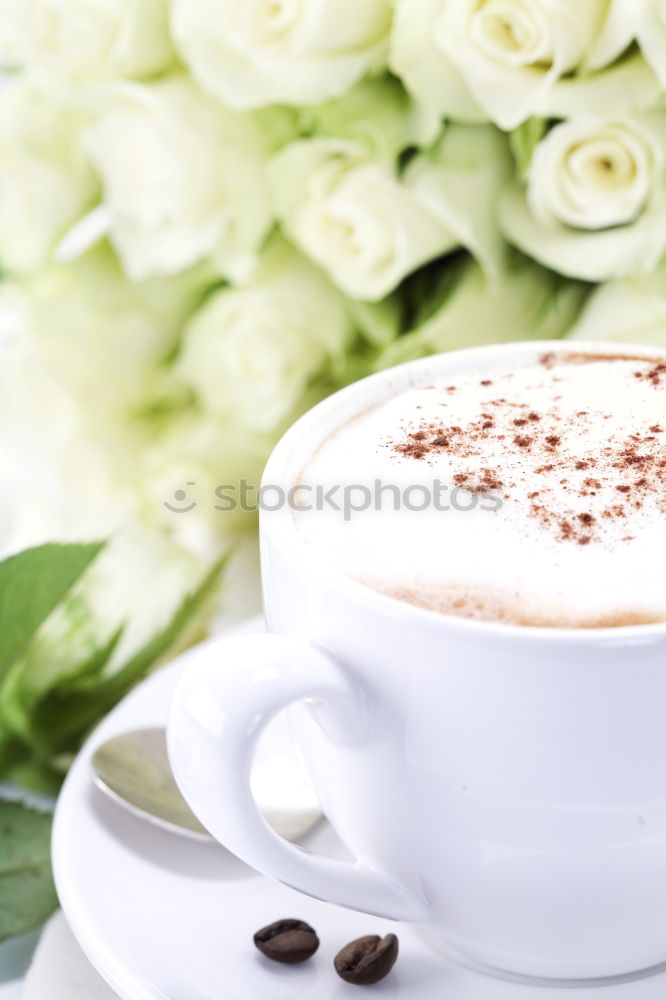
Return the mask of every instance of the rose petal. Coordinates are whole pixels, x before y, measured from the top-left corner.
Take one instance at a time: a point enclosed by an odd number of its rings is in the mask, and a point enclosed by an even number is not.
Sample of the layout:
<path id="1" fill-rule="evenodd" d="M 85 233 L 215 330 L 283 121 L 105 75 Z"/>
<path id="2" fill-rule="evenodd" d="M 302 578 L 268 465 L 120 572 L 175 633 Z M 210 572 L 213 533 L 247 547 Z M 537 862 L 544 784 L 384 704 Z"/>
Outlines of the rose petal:
<path id="1" fill-rule="evenodd" d="M 464 76 L 458 68 L 434 41 L 432 25 L 442 6 L 442 0 L 401 0 L 396 9 L 391 40 L 390 67 L 400 77 L 412 95 L 427 105 L 433 106 L 440 112 L 455 120 L 475 122 L 485 122 L 489 117 L 472 95 Z"/>
<path id="2" fill-rule="evenodd" d="M 369 159 L 364 147 L 327 139 L 311 139 L 293 143 L 274 157 L 270 165 L 270 175 L 277 214 L 289 236 L 310 258 L 318 263 L 341 289 L 354 298 L 377 301 L 392 291 L 403 278 L 421 265 L 458 245 L 457 240 L 432 214 L 399 179 L 391 162 Z"/>
<path id="3" fill-rule="evenodd" d="M 629 274 L 647 274 L 658 264 L 666 249 L 666 204 L 661 204 L 656 208 L 646 212 L 635 224 L 592 232 L 576 230 L 554 222 L 547 227 L 539 223 L 530 211 L 524 189 L 516 183 L 504 193 L 500 205 L 500 225 L 508 239 L 525 252 L 547 266 L 563 274 L 593 282 L 604 281 Z"/>
<path id="4" fill-rule="evenodd" d="M 512 162 L 504 136 L 491 126 L 463 126 L 451 125 L 445 130 L 442 140 L 430 154 L 418 157 L 409 165 L 404 182 L 454 236 L 475 255 L 490 278 L 497 278 L 503 266 L 505 255 L 505 245 L 496 221 L 497 199 L 512 173 Z"/>
<path id="5" fill-rule="evenodd" d="M 666 344 L 666 269 L 662 266 L 648 277 L 623 279 L 604 284 L 595 291 L 586 306 L 583 313 L 568 335 L 574 340 L 598 340 L 660 345 Z"/>
<path id="6" fill-rule="evenodd" d="M 172 29 L 179 52 L 202 87 L 232 108 L 246 110 L 281 103 L 298 106 L 321 103 L 341 96 L 368 71 L 385 66 L 391 18 L 390 0 L 366 0 L 361 5 L 354 0 L 309 0 L 286 11 L 277 7 L 275 13 L 264 11 L 248 0 L 174 0 L 172 7 Z"/>
<path id="7" fill-rule="evenodd" d="M 645 56 L 659 77 L 661 84 L 666 87 L 666 6 L 662 0 L 642 0 L 642 15 L 637 33 L 639 44 Z"/>
<path id="8" fill-rule="evenodd" d="M 610 0 L 610 4 L 597 39 L 588 54 L 584 64 L 587 71 L 593 71 L 608 66 L 621 56 L 629 46 L 636 36 L 637 23 L 637 9 L 644 0 Z"/>
<path id="9" fill-rule="evenodd" d="M 474 26 L 480 13 L 474 0 L 447 0 L 433 26 L 434 40 L 462 72 L 474 97 L 500 127 L 509 130 L 515 128 L 530 115 L 559 78 L 579 65 L 597 32 L 603 7 L 600 0 L 589 0 L 575 11 L 562 3 L 550 5 L 537 2 L 528 8 L 512 0 L 505 0 L 508 16 L 515 5 L 516 17 L 524 18 L 527 9 L 534 37 L 525 41 L 525 53 L 518 51 L 515 58 L 509 58 L 511 51 L 507 46 L 507 59 L 493 58 L 478 30 L 474 34 Z M 524 65 L 517 57 L 525 57 Z"/>
<path id="10" fill-rule="evenodd" d="M 549 92 L 542 94 L 535 104 L 533 113 L 539 117 L 563 119 L 578 115 L 583 108 L 586 114 L 597 114 L 612 113 L 621 114 L 645 111 L 654 107 L 661 99 L 662 91 L 659 79 L 640 53 L 635 54 L 599 73 L 558 80 Z"/>

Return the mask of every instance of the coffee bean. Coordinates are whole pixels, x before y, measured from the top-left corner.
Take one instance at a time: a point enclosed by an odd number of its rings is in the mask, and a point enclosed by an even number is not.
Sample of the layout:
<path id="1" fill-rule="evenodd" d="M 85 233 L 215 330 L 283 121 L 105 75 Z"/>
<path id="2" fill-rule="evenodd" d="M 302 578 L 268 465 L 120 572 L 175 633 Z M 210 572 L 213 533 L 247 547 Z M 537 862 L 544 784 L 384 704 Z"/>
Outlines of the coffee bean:
<path id="1" fill-rule="evenodd" d="M 269 959 L 286 964 L 296 964 L 306 961 L 314 955 L 318 948 L 320 943 L 315 931 L 305 922 L 294 919 L 282 919 L 258 931 L 254 936 L 254 942 L 257 948 Z"/>
<path id="2" fill-rule="evenodd" d="M 372 985 L 384 979 L 392 969 L 398 957 L 399 945 L 398 938 L 392 933 L 382 939 L 377 935 L 363 937 L 352 942 L 339 952 L 334 961 L 336 970 L 342 979 L 351 984 L 358 985 Z"/>

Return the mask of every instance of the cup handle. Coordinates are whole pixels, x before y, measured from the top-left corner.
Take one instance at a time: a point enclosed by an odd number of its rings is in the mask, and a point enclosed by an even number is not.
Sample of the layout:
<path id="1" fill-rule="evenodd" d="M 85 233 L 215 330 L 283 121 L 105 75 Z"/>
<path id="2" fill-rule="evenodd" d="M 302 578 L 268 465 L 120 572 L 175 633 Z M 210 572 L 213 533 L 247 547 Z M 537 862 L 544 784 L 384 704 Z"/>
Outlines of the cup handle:
<path id="1" fill-rule="evenodd" d="M 278 634 L 225 637 L 202 646 L 182 676 L 173 699 L 168 728 L 169 755 L 176 780 L 188 803 L 205 827 L 234 854 L 262 873 L 304 893 L 332 903 L 394 920 L 420 921 L 426 918 L 426 904 L 396 881 L 374 870 L 363 861 L 345 862 L 310 854 L 276 835 L 262 818 L 250 790 L 251 765 L 259 736 L 272 717 L 292 703 L 304 700 L 310 705 L 324 734 L 345 752 L 367 741 L 370 736 L 370 712 L 361 690 L 357 690 L 348 675 L 328 654 L 303 641 Z"/>

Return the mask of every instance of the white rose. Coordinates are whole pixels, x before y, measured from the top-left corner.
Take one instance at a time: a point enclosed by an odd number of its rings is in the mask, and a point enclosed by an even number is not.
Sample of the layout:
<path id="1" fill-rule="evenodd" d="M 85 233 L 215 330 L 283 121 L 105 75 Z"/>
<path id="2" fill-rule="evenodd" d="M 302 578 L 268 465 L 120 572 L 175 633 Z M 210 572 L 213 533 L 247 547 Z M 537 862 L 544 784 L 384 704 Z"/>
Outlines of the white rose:
<path id="1" fill-rule="evenodd" d="M 0 0 L 0 58 L 7 62 L 17 62 L 42 76 L 78 83 L 102 78 L 119 77 L 139 78 L 156 73 L 170 63 L 174 55 L 169 35 L 168 18 L 168 0 Z"/>
<path id="2" fill-rule="evenodd" d="M 239 504 L 233 509 L 220 510 L 221 503 L 216 491 L 220 486 L 228 485 L 238 489 L 241 479 L 258 489 L 265 463 L 276 442 L 276 432 L 255 430 L 230 418 L 217 419 L 208 412 L 203 420 L 201 410 L 192 408 L 169 422 L 164 431 L 147 450 L 138 487 L 142 491 L 146 508 L 179 543 L 185 549 L 208 559 L 219 552 L 225 541 L 233 538 L 235 543 L 239 533 L 251 527 L 256 529 L 256 519 L 247 508 L 257 497 L 249 495 L 245 510 Z"/>
<path id="3" fill-rule="evenodd" d="M 400 179 L 392 162 L 369 159 L 364 147 L 323 138 L 299 141 L 288 146 L 274 157 L 269 168 L 277 213 L 286 231 L 302 250 L 325 270 L 335 284 L 352 297 L 377 301 L 391 292 L 403 278 L 426 262 L 454 248 L 460 242 L 433 214 Z"/>
<path id="4" fill-rule="evenodd" d="M 326 139 L 298 141 L 276 155 L 270 166 L 277 213 L 290 236 L 351 297 L 375 302 L 390 293 L 406 276 L 425 263 L 461 245 L 471 250 L 490 272 L 496 273 L 505 247 L 495 220 L 497 199 L 512 170 L 505 138 L 491 126 L 470 127 L 449 125 L 431 151 L 413 157 L 401 178 L 391 161 L 370 158 L 361 146 Z"/>
<path id="5" fill-rule="evenodd" d="M 211 560 L 211 554 L 204 561 L 183 549 L 161 528 L 149 523 L 135 521 L 127 524 L 110 539 L 106 547 L 65 598 L 39 629 L 28 648 L 26 657 L 18 668 L 24 672 L 25 692 L 32 695 L 79 668 L 121 628 L 123 633 L 105 668 L 106 677 L 123 665 L 170 622 L 184 601 L 199 585 Z M 209 602 L 189 625 L 187 633 L 201 637 L 213 611 Z M 170 655 L 175 655 L 185 645 L 183 636 L 179 636 L 177 645 L 170 649 Z"/>
<path id="6" fill-rule="evenodd" d="M 272 240 L 255 277 L 243 288 L 222 290 L 208 300 L 187 326 L 177 366 L 179 373 L 194 390 L 207 412 L 258 431 L 274 431 L 279 424 L 290 416 L 310 383 L 342 361 L 354 331 L 344 300 L 315 267 L 282 240 Z"/>
<path id="7" fill-rule="evenodd" d="M 201 557 L 184 547 L 152 519 L 148 521 L 138 518 L 125 525 L 110 541 L 107 548 L 92 565 L 74 591 L 84 597 L 99 636 L 112 634 L 119 626 L 124 626 L 123 634 L 106 670 L 111 671 L 125 662 L 170 622 L 186 597 L 196 589 L 217 552 L 209 551 Z M 200 639 L 214 610 L 208 602 L 188 625 L 187 635 Z M 175 648 L 169 650 L 172 656 L 187 643 L 185 635 L 181 635 Z"/>
<path id="8" fill-rule="evenodd" d="M 593 71 L 613 62 L 631 43 L 635 26 L 627 17 L 608 15 L 608 0 L 589 0 L 575 4 L 567 0 L 399 0 L 392 38 L 391 65 L 417 97 L 435 103 L 446 115 L 476 121 L 484 113 L 504 129 L 513 129 L 530 115 L 559 115 L 561 106 L 576 100 L 574 93 L 579 92 L 588 111 L 614 110 L 620 80 L 628 106 L 647 109 L 656 97 L 654 74 L 647 71 L 640 55 L 601 74 L 601 82 Z"/>
<path id="9" fill-rule="evenodd" d="M 236 281 L 245 278 L 254 265 L 255 255 L 273 220 L 264 166 L 268 145 L 257 120 L 227 110 L 201 95 L 190 81 L 179 76 L 148 85 L 124 83 L 115 88 L 107 107 L 85 135 L 85 146 L 102 179 L 110 238 L 132 280 L 142 280 L 152 276 L 175 274 L 209 256 L 222 274 Z"/>
<path id="10" fill-rule="evenodd" d="M 17 85 L 4 92 L 0 98 L 0 153 L 2 176 L 0 187 L 0 267 L 10 272 L 20 274 L 33 271 L 44 264 L 58 239 L 87 209 L 95 198 L 97 187 L 95 176 L 81 149 L 79 139 L 83 122 L 76 114 L 51 102 L 47 97 Z"/>
<path id="11" fill-rule="evenodd" d="M 501 203 L 501 222 L 507 237 L 525 252 L 563 273 L 595 282 L 629 274 L 644 274 L 652 270 L 666 251 L 666 114 L 657 113 L 634 118 L 598 117 L 574 119 L 556 126 L 535 148 L 528 173 L 526 191 L 516 184 L 508 190 Z"/>
<path id="12" fill-rule="evenodd" d="M 447 55 L 434 34 L 433 28 L 446 4 L 446 0 L 397 0 L 391 39 L 389 62 L 391 68 L 402 80 L 406 87 L 416 98 L 427 106 L 433 106 L 441 113 L 462 121 L 475 122 L 487 121 L 489 117 L 474 97 L 463 74 Z"/>
<path id="13" fill-rule="evenodd" d="M 139 427 L 141 420 L 135 415 L 146 403 L 165 360 L 176 349 L 183 324 L 198 304 L 207 285 L 205 274 L 189 272 L 169 278 L 134 284 L 126 278 L 115 255 L 107 245 L 103 245 L 69 266 L 52 266 L 17 284 L 3 283 L 0 310 L 5 303 L 10 331 L 31 345 L 35 364 L 64 386 L 86 412 L 88 426 L 102 427 L 105 437 L 109 438 L 111 420 L 121 430 L 122 421 Z"/>
<path id="14" fill-rule="evenodd" d="M 315 104 L 341 95 L 369 70 L 384 65 L 392 11 L 392 0 L 173 0 L 172 26 L 176 44 L 184 60 L 202 86 L 232 108 L 247 109 L 280 103 L 294 105 Z"/>
<path id="15" fill-rule="evenodd" d="M 166 360 L 177 347 L 183 324 L 201 300 L 203 275 L 190 274 L 138 284 L 128 282 L 109 246 L 104 246 L 67 267 L 50 267 L 23 281 L 0 283 L 0 321 L 9 334 L 4 343 L 0 334 L 0 469 L 0 552 L 7 538 L 18 548 L 54 538 L 68 539 L 106 537 L 139 515 L 154 525 L 161 517 L 161 508 L 145 509 L 142 495 L 146 448 L 174 415 L 169 408 L 151 406 L 164 381 Z M 172 396 L 177 415 L 192 395 L 179 386 L 180 397 Z"/>
<path id="16" fill-rule="evenodd" d="M 469 347 L 525 340 L 548 340 L 562 338 L 569 330 L 579 314 L 588 291 L 587 286 L 563 278 L 517 253 L 507 260 L 499 280 L 491 281 L 475 261 L 469 258 L 461 259 L 447 273 L 443 286 L 442 301 L 438 304 L 437 299 L 427 303 L 426 319 L 409 332 L 401 336 L 381 354 L 378 367 L 388 367 L 437 353 Z"/>
<path id="17" fill-rule="evenodd" d="M 91 426 L 92 421 L 86 410 L 44 361 L 29 330 L 21 329 L 22 334 L 0 348 L 0 421 L 3 431 L 0 441 L 0 495 L 2 499 L 2 519 L 0 523 L 0 550 L 17 549 L 56 539 L 65 541 L 106 536 L 117 529 L 129 515 L 132 507 L 131 492 L 118 476 L 116 460 L 131 462 L 137 452 L 126 447 L 127 440 L 120 449 L 114 432 L 114 443 L 102 446 Z M 0 285 L 0 294 L 5 294 L 5 287 Z"/>
<path id="18" fill-rule="evenodd" d="M 183 545 L 195 551 L 208 552 L 215 541 L 232 536 L 255 522 L 246 507 L 229 508 L 214 491 L 225 484 L 238 490 L 241 479 L 257 490 L 265 463 L 279 435 L 294 418 L 325 395 L 346 371 L 345 363 L 357 331 L 346 302 L 316 267 L 278 236 L 271 239 L 259 269 L 248 284 L 240 288 L 226 288 L 211 296 L 186 326 L 172 376 L 187 388 L 194 402 L 172 417 L 148 451 L 141 487 L 152 510 L 160 510 L 162 523 L 177 535 Z M 247 504 L 256 501 L 256 493 L 248 495 Z"/>
<path id="19" fill-rule="evenodd" d="M 0 343 L 0 517 L 0 553 L 50 541 L 115 537 L 111 550 L 118 552 L 119 533 L 135 537 L 124 550 L 142 552 L 142 539 L 162 549 L 174 572 L 168 583 L 163 564 L 150 606 L 156 614 L 172 583 L 188 588 L 193 579 L 181 573 L 192 552 L 208 563 L 219 552 L 219 541 L 210 530 L 201 542 L 197 522 L 164 516 L 168 491 L 158 499 L 145 495 L 153 443 L 163 438 L 184 407 L 172 413 L 149 411 L 155 371 L 161 369 L 178 341 L 184 319 L 191 311 L 197 290 L 190 276 L 138 285 L 128 283 L 108 247 L 67 268 L 51 268 L 19 286 L 6 281 L 0 285 L 0 313 L 13 317 L 14 336 Z M 109 595 L 109 610 L 126 606 L 116 592 Z M 207 424 L 197 413 L 196 423 L 200 429 Z M 127 587 L 127 580 L 118 579 L 117 587 Z"/>
<path id="20" fill-rule="evenodd" d="M 367 78 L 339 99 L 311 108 L 299 109 L 300 130 L 290 138 L 295 139 L 300 135 L 330 137 L 347 140 L 366 147 L 369 154 L 379 158 L 393 158 L 409 148 L 429 148 L 441 133 L 441 115 L 413 101 L 397 79 L 386 74 L 379 77 Z"/>

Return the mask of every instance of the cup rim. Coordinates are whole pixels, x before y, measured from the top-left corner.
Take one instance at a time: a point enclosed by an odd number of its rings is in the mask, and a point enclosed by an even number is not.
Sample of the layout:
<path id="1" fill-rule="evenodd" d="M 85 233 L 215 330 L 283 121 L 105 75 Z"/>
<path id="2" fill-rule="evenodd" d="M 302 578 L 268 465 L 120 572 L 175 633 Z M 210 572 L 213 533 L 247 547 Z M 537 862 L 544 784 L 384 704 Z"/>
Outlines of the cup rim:
<path id="1" fill-rule="evenodd" d="M 315 405 L 297 420 L 284 434 L 269 457 L 261 483 L 293 483 L 297 443 L 308 442 L 309 455 L 326 439 L 325 422 L 344 404 L 359 400 L 352 414 L 360 412 L 376 403 L 409 385 L 423 384 L 430 377 L 438 377 L 450 367 L 465 370 L 472 367 L 477 358 L 489 359 L 493 362 L 536 360 L 548 353 L 571 356 L 592 354 L 604 358 L 666 359 L 666 348 L 618 342 L 575 340 L 532 340 L 479 346 L 443 352 L 408 362 L 374 373 L 344 387 Z M 352 601 L 378 613 L 431 628 L 443 628 L 476 637 L 533 640 L 592 643 L 612 640 L 614 645 L 666 636 L 666 621 L 647 624 L 582 628 L 521 625 L 462 617 L 422 608 L 384 594 L 346 575 L 312 550 L 298 529 L 289 507 L 285 505 L 279 510 L 260 513 L 260 534 L 270 538 L 283 553 L 321 583 Z"/>

